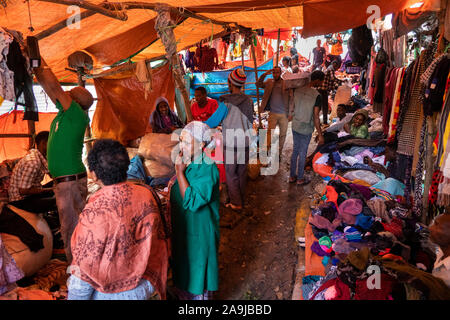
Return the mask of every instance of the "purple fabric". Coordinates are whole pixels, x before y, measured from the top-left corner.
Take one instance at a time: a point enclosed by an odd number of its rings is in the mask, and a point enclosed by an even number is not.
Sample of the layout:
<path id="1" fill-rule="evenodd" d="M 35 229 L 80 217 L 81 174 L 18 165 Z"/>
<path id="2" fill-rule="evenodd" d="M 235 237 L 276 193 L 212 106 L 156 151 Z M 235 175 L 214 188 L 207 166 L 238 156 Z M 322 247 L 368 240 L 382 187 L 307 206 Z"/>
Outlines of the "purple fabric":
<path id="1" fill-rule="evenodd" d="M 343 222 L 347 224 L 352 225 L 356 223 L 356 215 L 360 214 L 362 211 L 363 205 L 361 200 L 359 199 L 348 199 L 341 203 L 339 207 L 339 216 L 342 220 Z"/>
<path id="2" fill-rule="evenodd" d="M 164 127 L 169 128 L 173 126 L 173 122 L 171 121 L 170 116 L 162 116 L 163 123 Z"/>
<path id="3" fill-rule="evenodd" d="M 354 184 L 350 184 L 350 188 L 355 191 L 360 192 L 366 200 L 370 200 L 372 197 L 372 192 L 370 188 L 362 185 Z"/>
<path id="4" fill-rule="evenodd" d="M 319 229 L 325 229 L 329 231 L 330 232 L 332 232 L 336 230 L 336 228 L 340 226 L 342 222 L 340 218 L 337 218 L 332 221 L 334 222 L 331 222 L 326 218 L 319 215 L 314 215 L 316 216 L 310 216 L 309 221 L 309 223 Z"/>
<path id="5" fill-rule="evenodd" d="M 330 254 L 323 251 L 320 245 L 316 240 L 312 245 L 311 248 L 311 250 L 319 256 L 330 256 Z"/>

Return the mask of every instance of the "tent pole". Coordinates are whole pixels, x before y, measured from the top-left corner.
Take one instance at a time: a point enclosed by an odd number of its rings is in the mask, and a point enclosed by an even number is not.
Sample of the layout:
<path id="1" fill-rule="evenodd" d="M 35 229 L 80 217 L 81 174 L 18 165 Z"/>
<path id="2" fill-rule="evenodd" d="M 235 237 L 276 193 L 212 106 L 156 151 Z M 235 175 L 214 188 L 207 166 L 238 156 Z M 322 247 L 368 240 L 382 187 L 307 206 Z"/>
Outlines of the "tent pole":
<path id="1" fill-rule="evenodd" d="M 255 81 L 259 80 L 258 79 L 258 73 L 256 57 L 254 44 L 252 40 L 251 42 L 251 51 L 253 58 L 254 67 L 255 77 Z M 257 107 L 258 123 L 259 123 L 258 127 L 262 129 L 260 113 L 259 111 L 260 107 L 259 94 L 259 88 L 257 85 L 256 87 L 257 103 Z"/>
<path id="2" fill-rule="evenodd" d="M 34 140 L 36 135 L 35 128 L 35 121 L 31 120 L 27 120 L 28 129 L 29 135 L 29 149 L 31 149 L 34 145 Z"/>
<path id="3" fill-rule="evenodd" d="M 74 5 L 106 16 L 109 17 L 120 20 L 125 21 L 129 18 L 128 17 L 126 13 L 122 11 L 112 10 L 107 9 L 99 5 L 94 4 L 86 1 L 72 0 L 37 0 L 39 1 L 53 3 L 60 4 L 68 6 Z"/>
<path id="4" fill-rule="evenodd" d="M 245 43 L 245 37 L 244 40 L 241 45 L 241 53 L 242 67 L 241 67 L 245 74 L 245 63 L 244 59 Z M 245 90 L 245 82 L 244 85 L 242 87 L 243 90 Z"/>
<path id="5" fill-rule="evenodd" d="M 274 67 L 277 66 L 278 66 L 279 60 L 280 40 L 280 27 L 278 30 L 277 48 L 276 59 L 276 65 L 275 63 Z"/>
<path id="6" fill-rule="evenodd" d="M 177 52 L 176 41 L 173 28 L 172 27 L 173 23 L 170 16 L 170 8 L 165 4 L 158 4 L 155 9 L 158 14 L 155 24 L 155 28 L 159 37 L 165 48 L 166 56 L 169 61 L 174 79 L 175 83 L 183 96 L 186 119 L 188 123 L 193 120 L 191 112 L 189 95 L 186 87 L 181 70 L 181 67 Z"/>
<path id="7" fill-rule="evenodd" d="M 40 40 L 52 35 L 60 30 L 61 30 L 70 25 L 75 23 L 76 21 L 80 21 L 93 15 L 97 13 L 98 12 L 92 11 L 85 11 L 80 14 L 73 17 L 72 22 L 70 24 L 68 19 L 65 19 L 61 21 L 49 28 L 43 31 L 36 35 L 36 39 Z"/>

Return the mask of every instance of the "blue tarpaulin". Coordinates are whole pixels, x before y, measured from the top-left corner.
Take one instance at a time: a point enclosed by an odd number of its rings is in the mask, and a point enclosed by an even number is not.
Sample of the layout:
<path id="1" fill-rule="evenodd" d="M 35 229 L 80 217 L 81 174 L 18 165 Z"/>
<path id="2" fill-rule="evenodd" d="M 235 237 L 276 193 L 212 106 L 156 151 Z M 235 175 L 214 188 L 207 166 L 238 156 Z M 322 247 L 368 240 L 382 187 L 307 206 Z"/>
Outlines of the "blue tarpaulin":
<path id="1" fill-rule="evenodd" d="M 225 70 L 215 71 L 204 73 L 193 73 L 193 78 L 190 82 L 190 98 L 193 99 L 195 88 L 202 86 L 207 90 L 208 97 L 218 100 L 220 96 L 229 93 L 227 82 L 228 77 L 231 71 L 238 68 L 243 68 L 240 66 L 234 68 Z M 254 68 L 245 67 L 244 71 L 245 71 L 247 78 L 244 91 L 246 94 L 252 97 L 254 102 L 256 102 L 256 94 L 255 75 Z M 258 77 L 260 77 L 264 72 L 273 68 L 273 60 L 271 59 L 258 67 Z M 259 89 L 260 100 L 263 95 L 263 89 Z M 266 79 L 273 77 L 269 74 Z"/>

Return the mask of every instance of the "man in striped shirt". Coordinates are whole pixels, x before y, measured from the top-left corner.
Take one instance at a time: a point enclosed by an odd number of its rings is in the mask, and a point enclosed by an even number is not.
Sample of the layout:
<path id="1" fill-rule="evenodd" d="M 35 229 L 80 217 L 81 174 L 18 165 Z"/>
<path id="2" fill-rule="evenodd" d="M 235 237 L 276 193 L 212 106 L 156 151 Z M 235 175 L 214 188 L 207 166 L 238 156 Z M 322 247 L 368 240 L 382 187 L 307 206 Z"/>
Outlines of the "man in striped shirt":
<path id="1" fill-rule="evenodd" d="M 35 137 L 36 148 L 31 149 L 16 165 L 13 170 L 10 181 L 10 185 L 8 191 L 10 204 L 20 209 L 32 212 L 39 213 L 47 212 L 56 206 L 56 201 L 53 193 L 50 188 L 44 188 L 41 184 L 44 177 L 48 172 L 46 156 L 47 152 L 47 144 L 49 133 L 48 131 L 42 131 Z"/>

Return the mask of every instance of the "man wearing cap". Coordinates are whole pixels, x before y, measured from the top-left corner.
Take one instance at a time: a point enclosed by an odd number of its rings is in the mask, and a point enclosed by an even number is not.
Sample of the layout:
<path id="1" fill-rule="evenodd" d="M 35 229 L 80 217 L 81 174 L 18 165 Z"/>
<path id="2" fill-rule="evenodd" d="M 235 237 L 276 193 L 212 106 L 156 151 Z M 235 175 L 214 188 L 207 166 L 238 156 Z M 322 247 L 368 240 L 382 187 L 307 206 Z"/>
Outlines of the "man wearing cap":
<path id="1" fill-rule="evenodd" d="M 279 155 L 281 158 L 282 151 L 285 141 L 288 124 L 288 117 L 287 115 L 289 107 L 289 90 L 286 89 L 285 82 L 281 77 L 281 67 L 274 67 L 274 68 L 263 73 L 256 83 L 257 87 L 264 88 L 264 93 L 262 102 L 260 106 L 259 113 L 269 110 L 267 144 L 267 149 L 270 150 L 272 143 L 271 139 L 273 130 L 278 126 L 280 131 L 279 138 Z M 270 74 L 273 74 L 273 79 L 269 79 L 264 82 L 265 77 Z"/>
<path id="2" fill-rule="evenodd" d="M 63 90 L 56 77 L 42 58 L 41 66 L 35 69 L 35 74 L 38 81 L 59 111 L 51 124 L 47 152 L 48 168 L 54 182 L 54 189 L 61 227 L 61 233 L 69 265 L 72 260 L 70 244 L 73 231 L 78 222 L 78 217 L 85 205 L 87 193 L 87 175 L 85 167 L 82 161 L 82 155 L 85 131 L 89 121 L 87 111 L 94 101 L 92 96 L 86 88 L 76 87 L 68 92 Z"/>
<path id="3" fill-rule="evenodd" d="M 242 92 L 242 88 L 246 80 L 245 72 L 239 68 L 232 71 L 228 78 L 228 83 L 230 94 L 225 94 L 219 98 L 220 103 L 218 108 L 214 114 L 205 122 L 210 128 L 215 128 L 222 123 L 223 144 L 225 151 L 224 157 L 225 161 L 226 183 L 230 202 L 225 205 L 235 210 L 241 210 L 244 204 L 245 188 L 247 180 L 247 166 L 249 158 L 249 147 L 251 143 L 251 133 L 253 121 L 253 100 Z M 239 132 L 246 133 L 245 138 L 240 135 Z"/>

